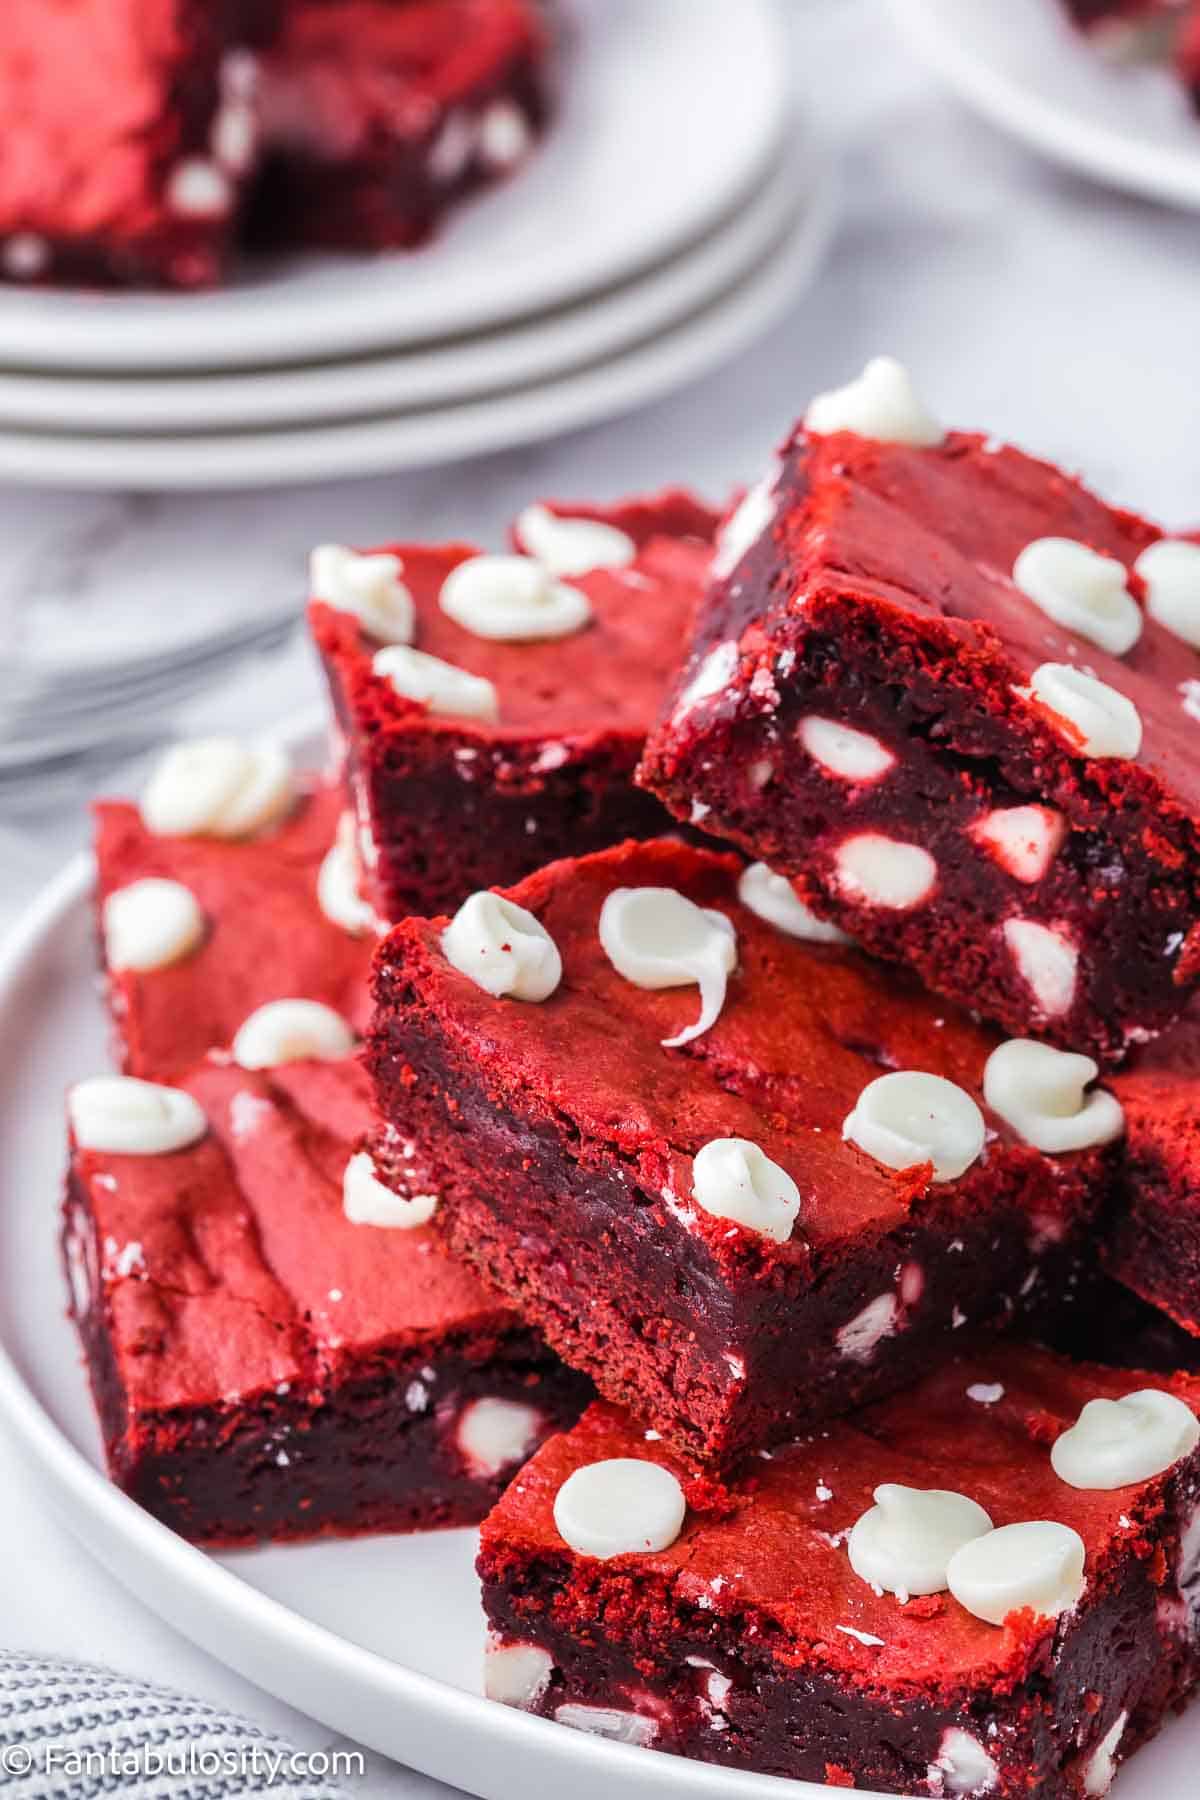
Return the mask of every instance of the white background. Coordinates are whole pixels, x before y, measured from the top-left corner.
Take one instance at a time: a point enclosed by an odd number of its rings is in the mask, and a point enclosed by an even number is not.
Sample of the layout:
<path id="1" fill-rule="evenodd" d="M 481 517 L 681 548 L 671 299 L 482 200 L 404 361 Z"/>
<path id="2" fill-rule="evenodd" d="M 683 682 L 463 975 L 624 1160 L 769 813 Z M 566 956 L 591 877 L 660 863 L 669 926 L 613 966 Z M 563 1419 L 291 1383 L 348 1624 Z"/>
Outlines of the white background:
<path id="1" fill-rule="evenodd" d="M 986 429 L 1081 470 L 1104 493 L 1179 526 L 1200 526 L 1200 216 L 1160 210 L 1050 169 L 966 113 L 915 64 L 881 0 L 780 0 L 791 27 L 798 83 L 810 113 L 841 160 L 843 218 L 820 283 L 766 341 L 691 392 L 607 426 L 533 449 L 422 475 L 263 494 L 174 498 L 0 492 L 0 625 L 7 656 L 70 632 L 74 643 L 186 636 L 210 615 L 238 616 L 302 592 L 304 552 L 315 538 L 360 542 L 409 536 L 471 536 L 495 545 L 508 518 L 534 494 L 606 497 L 679 479 L 717 496 L 751 476 L 814 390 L 850 377 L 870 354 L 889 350 L 909 363 L 926 400 L 948 424 Z M 311 1748 L 329 1735 L 221 1669 L 134 1604 L 77 1549 L 8 1460 L 0 1486 L 0 1632 L 6 1645 L 107 1662 L 235 1706 Z M 189 728 L 260 726 L 311 704 L 321 692 L 307 647 L 300 640 L 188 710 Z M 86 833 L 82 799 L 32 823 L 0 817 L 0 923 Z M 374 1760 L 359 1794 L 428 1800 L 445 1789 Z"/>

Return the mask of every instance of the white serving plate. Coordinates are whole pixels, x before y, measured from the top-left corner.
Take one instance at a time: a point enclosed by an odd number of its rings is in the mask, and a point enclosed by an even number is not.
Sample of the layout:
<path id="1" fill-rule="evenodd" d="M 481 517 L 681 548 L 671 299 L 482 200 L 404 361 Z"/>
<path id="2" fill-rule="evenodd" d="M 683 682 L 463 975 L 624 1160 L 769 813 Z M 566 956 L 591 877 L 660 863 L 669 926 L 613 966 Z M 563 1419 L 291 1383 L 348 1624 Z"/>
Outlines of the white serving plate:
<path id="1" fill-rule="evenodd" d="M 58 1262 L 58 1209 L 64 1160 L 62 1097 L 68 1083 L 106 1068 L 107 1028 L 96 992 L 90 858 L 80 855 L 41 893 L 0 949 L 0 1288 L 0 1411 L 65 1525 L 136 1597 L 225 1665 L 335 1731 L 486 1800 L 614 1800 L 829 1800 L 845 1791 L 731 1771 L 608 1742 L 487 1702 L 478 1691 L 484 1630 L 474 1573 L 475 1533 L 467 1530 L 283 1546 L 212 1555 L 185 1543 L 113 1487 L 102 1472 L 101 1446 Z M 1200 1709 L 1169 1727 L 1118 1779 L 1113 1800 L 1183 1800 L 1192 1795 L 1200 1737 Z M 308 726 L 288 739 L 298 764 L 320 766 L 324 735 Z"/>
<path id="2" fill-rule="evenodd" d="M 1087 37 L 1073 29 L 1059 0 L 892 0 L 894 11 L 925 58 L 963 98 L 996 123 L 1056 161 L 1110 183 L 1174 205 L 1200 209 L 1200 122 L 1180 82 L 1165 68 L 1110 64 Z"/>
<path id="3" fill-rule="evenodd" d="M 831 186 L 822 180 L 765 255 L 704 305 L 648 339 L 547 381 L 452 405 L 259 430 L 165 434 L 90 434 L 0 430 L 0 480 L 104 489 L 191 490 L 280 485 L 433 465 L 539 440 L 628 411 L 696 379 L 747 346 L 781 315 L 815 274 L 827 242 L 832 215 Z"/>
<path id="4" fill-rule="evenodd" d="M 543 381 L 612 355 L 671 326 L 728 287 L 775 245 L 815 181 L 815 152 L 799 137 L 787 155 L 764 173 L 762 184 L 736 213 L 686 251 L 619 286 L 536 319 L 453 341 L 346 360 L 208 374 L 189 372 L 145 375 L 0 371 L 0 427 L 68 432 L 184 431 L 303 425 L 365 413 L 441 406 Z"/>
<path id="5" fill-rule="evenodd" d="M 154 295 L 0 289 L 0 364 L 8 368 L 147 371 L 204 367 L 222 369 L 289 362 L 420 343 L 530 317 L 621 280 L 681 249 L 739 206 L 777 150 L 787 108 L 787 60 L 768 0 L 568 0 L 564 8 L 570 34 L 559 112 L 538 151 L 515 177 L 453 212 L 432 244 L 410 255 L 281 257 L 247 273 L 231 288 L 205 295 Z"/>

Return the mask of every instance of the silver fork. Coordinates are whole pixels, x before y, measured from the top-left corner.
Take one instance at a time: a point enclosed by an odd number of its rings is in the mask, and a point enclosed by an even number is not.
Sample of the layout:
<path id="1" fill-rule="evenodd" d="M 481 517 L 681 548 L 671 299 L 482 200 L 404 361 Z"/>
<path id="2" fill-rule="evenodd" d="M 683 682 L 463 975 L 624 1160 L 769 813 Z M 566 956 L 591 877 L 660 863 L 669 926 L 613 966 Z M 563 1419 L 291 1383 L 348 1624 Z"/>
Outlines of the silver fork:
<path id="1" fill-rule="evenodd" d="M 20 806 L 24 798 L 42 802 L 50 792 L 66 790 L 95 772 L 100 759 L 115 763 L 161 735 L 161 716 L 248 655 L 268 651 L 284 643 L 303 615 L 294 601 L 268 614 L 225 628 L 186 645 L 107 663 L 95 668 L 64 664 L 6 671 L 0 678 L 0 806 Z"/>
<path id="2" fill-rule="evenodd" d="M 285 608 L 224 628 L 185 645 L 95 666 L 63 663 L 8 671 L 0 680 L 0 769 L 13 769 L 37 760 L 131 733 L 150 712 L 160 712 L 203 686 L 219 672 L 248 655 L 281 645 L 300 620 L 301 612 L 293 601 Z"/>

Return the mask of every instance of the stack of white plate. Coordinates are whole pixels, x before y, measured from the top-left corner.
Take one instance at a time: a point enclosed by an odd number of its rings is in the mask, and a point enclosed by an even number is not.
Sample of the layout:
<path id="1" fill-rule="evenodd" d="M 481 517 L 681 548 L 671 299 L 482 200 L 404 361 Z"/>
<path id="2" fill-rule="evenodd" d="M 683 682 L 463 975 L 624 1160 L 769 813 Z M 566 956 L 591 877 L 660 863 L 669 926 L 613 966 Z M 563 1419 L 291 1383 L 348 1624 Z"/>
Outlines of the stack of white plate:
<path id="1" fill-rule="evenodd" d="M 191 488 L 274 483 L 424 465 L 538 438 L 613 414 L 686 382 L 735 352 L 776 317 L 817 265 L 828 229 L 829 197 L 816 158 L 790 114 L 786 53 L 767 0 L 566 0 L 567 43 L 560 110 L 542 147 L 512 182 L 462 207 L 431 246 L 412 255 L 297 257 L 248 269 L 225 291 L 193 296 L 0 291 L 0 478 L 109 487 Z"/>

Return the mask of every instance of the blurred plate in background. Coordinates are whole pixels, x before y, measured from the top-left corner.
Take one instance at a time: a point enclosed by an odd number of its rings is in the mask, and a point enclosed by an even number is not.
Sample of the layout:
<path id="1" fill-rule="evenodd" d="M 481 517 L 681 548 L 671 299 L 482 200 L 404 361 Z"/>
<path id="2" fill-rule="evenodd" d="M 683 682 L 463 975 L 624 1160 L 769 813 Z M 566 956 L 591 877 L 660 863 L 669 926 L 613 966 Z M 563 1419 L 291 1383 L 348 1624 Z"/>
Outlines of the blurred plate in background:
<path id="1" fill-rule="evenodd" d="M 128 433 L 0 429 L 0 478 L 4 480 L 108 489 L 120 487 L 169 490 L 264 486 L 423 467 L 534 441 L 627 411 L 685 384 L 730 358 L 776 321 L 815 274 L 827 242 L 833 209 L 829 179 L 807 151 L 803 167 L 783 175 L 795 197 L 783 220 L 749 264 L 727 272 L 724 283 L 670 324 L 550 378 L 439 406 L 379 410 L 241 431 Z"/>
<path id="2" fill-rule="evenodd" d="M 593 294 L 683 250 L 741 207 L 777 154 L 787 112 L 788 61 L 772 8 L 761 0 L 563 0 L 567 43 L 560 108 L 544 141 L 517 177 L 464 206 L 431 244 L 416 253 L 350 257 L 334 255 L 281 258 L 248 270 L 229 288 L 200 296 L 0 290 L 0 366 L 8 369 L 136 372 L 269 366 L 408 346 L 512 323 Z"/>
<path id="3" fill-rule="evenodd" d="M 761 185 L 730 218 L 687 251 L 616 287 L 526 322 L 439 343 L 291 367 L 157 374 L 0 372 L 0 428 L 94 432 L 183 432 L 310 423 L 362 414 L 444 405 L 547 379 L 616 352 L 669 327 L 722 292 L 778 243 L 812 186 L 814 152 L 799 145 L 793 133 L 791 154 L 763 172 Z"/>
<path id="4" fill-rule="evenodd" d="M 1060 0 L 892 0 L 895 12 L 926 61 L 972 106 L 1052 159 L 1109 183 L 1173 205 L 1200 209 L 1200 120 L 1181 81 L 1166 67 L 1114 62 L 1071 24 Z"/>

